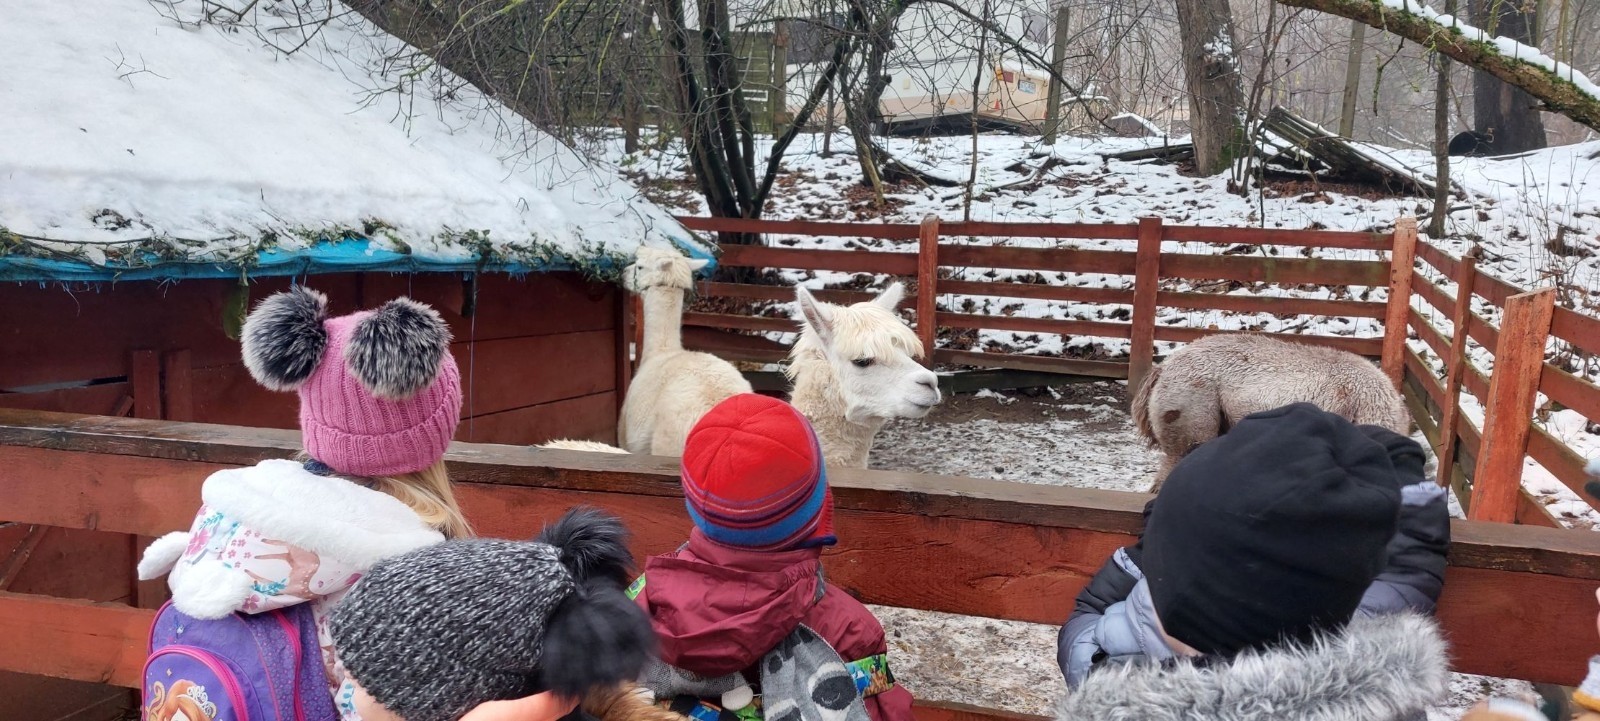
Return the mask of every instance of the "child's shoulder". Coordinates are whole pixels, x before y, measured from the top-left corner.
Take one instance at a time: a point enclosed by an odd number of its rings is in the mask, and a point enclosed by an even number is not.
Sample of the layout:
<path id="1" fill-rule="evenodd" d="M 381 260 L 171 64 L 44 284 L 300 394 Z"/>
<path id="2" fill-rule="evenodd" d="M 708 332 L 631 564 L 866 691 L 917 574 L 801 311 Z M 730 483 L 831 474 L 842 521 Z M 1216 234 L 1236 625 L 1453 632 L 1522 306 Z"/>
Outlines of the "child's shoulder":
<path id="1" fill-rule="evenodd" d="M 208 478 L 201 489 L 204 509 L 267 536 L 339 558 L 358 567 L 367 567 L 376 561 L 441 541 L 443 537 L 401 501 L 389 495 L 337 477 L 314 475 L 299 462 L 276 459 L 263 461 L 254 466 L 218 471 Z"/>

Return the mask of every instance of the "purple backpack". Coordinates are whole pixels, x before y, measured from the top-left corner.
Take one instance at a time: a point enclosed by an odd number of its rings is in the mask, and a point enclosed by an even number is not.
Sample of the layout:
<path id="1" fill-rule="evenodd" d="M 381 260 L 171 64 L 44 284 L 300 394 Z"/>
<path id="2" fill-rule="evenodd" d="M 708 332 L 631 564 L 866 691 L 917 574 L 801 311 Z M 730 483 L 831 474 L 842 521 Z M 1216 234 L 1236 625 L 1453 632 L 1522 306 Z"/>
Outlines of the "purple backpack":
<path id="1" fill-rule="evenodd" d="M 180 612 L 169 603 L 159 610 L 151 629 L 148 659 L 144 669 L 142 709 L 144 721 L 336 721 L 339 717 L 328 688 L 310 603 L 254 614 L 235 613 L 218 620 L 197 620 Z"/>

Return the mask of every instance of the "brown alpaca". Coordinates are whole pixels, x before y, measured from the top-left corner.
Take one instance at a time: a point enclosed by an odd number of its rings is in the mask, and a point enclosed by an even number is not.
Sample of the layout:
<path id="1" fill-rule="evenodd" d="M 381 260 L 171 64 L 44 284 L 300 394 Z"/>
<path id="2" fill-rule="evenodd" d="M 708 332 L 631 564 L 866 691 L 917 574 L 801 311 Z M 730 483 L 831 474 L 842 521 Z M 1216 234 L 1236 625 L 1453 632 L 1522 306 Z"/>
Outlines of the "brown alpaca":
<path id="1" fill-rule="evenodd" d="M 1410 420 L 1401 397 L 1384 374 L 1368 360 L 1346 351 L 1287 342 L 1252 334 L 1209 335 L 1177 351 L 1149 373 L 1133 397 L 1132 414 L 1137 431 L 1151 445 L 1165 453 L 1151 491 L 1156 493 L 1175 464 L 1195 447 L 1218 436 L 1246 416 L 1297 402 L 1309 402 L 1360 424 L 1380 425 L 1401 434 L 1409 434 Z"/>

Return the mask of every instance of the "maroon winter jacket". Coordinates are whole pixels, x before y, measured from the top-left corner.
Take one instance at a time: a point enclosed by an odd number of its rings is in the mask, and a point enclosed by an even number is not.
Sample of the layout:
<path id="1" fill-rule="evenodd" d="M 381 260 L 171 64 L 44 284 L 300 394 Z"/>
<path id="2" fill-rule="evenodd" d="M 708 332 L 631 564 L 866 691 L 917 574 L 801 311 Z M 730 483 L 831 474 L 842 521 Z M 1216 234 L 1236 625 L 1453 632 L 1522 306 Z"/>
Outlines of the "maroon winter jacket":
<path id="1" fill-rule="evenodd" d="M 662 661 L 681 669 L 709 677 L 744 671 L 747 678 L 757 679 L 756 663 L 802 622 L 825 640 L 848 662 L 887 652 L 883 626 L 864 605 L 833 584 L 826 584 L 818 601 L 820 548 L 778 552 L 744 550 L 716 544 L 694 529 L 686 547 L 674 553 L 649 558 L 645 565 L 646 586 L 636 600 L 649 614 L 660 641 Z M 911 694 L 898 683 L 888 691 L 864 699 L 871 721 L 913 721 Z"/>

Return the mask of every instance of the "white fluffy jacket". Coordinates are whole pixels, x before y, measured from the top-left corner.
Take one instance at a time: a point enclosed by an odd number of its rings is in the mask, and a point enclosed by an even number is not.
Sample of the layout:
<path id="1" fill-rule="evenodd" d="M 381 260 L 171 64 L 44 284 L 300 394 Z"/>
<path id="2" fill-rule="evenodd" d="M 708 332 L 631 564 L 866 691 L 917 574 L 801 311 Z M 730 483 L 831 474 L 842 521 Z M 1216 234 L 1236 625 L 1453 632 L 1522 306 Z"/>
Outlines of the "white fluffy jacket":
<path id="1" fill-rule="evenodd" d="M 1328 636 L 1311 645 L 1245 653 L 1231 660 L 1198 665 L 1188 661 L 1167 664 L 1139 663 L 1105 666 L 1090 674 L 1081 687 L 1062 699 L 1055 716 L 1062 721 L 1394 721 L 1419 717 L 1428 706 L 1442 701 L 1448 685 L 1447 647 L 1434 621 L 1411 613 L 1356 619 L 1340 634 Z"/>
<path id="2" fill-rule="evenodd" d="M 189 530 L 165 535 L 147 548 L 137 570 L 141 579 L 149 580 L 168 573 L 174 607 L 193 618 L 218 619 L 235 612 L 256 613 L 310 602 L 330 688 L 344 721 L 360 721 L 353 707 L 353 691 L 334 653 L 327 622 L 332 608 L 367 571 L 380 560 L 442 541 L 444 536 L 430 527 L 400 500 L 344 479 L 311 474 L 298 462 L 270 459 L 255 466 L 217 472 L 207 479 L 202 488 L 202 505 Z"/>

